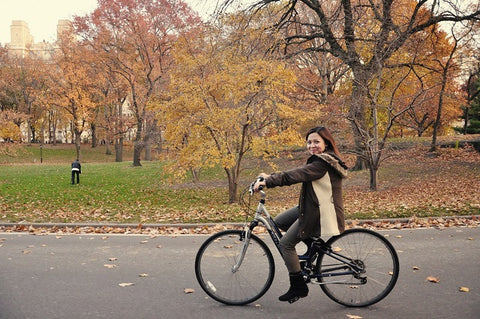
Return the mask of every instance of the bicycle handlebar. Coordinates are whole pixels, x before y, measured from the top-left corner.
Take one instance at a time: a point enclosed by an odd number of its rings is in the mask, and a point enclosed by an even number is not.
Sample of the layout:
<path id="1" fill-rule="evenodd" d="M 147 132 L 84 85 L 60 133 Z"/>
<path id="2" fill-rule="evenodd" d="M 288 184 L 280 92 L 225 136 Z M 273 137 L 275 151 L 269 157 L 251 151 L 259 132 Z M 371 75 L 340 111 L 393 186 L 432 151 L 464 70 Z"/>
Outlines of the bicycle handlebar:
<path id="1" fill-rule="evenodd" d="M 249 189 L 249 194 L 252 195 L 254 194 L 255 190 L 254 191 L 254 186 L 256 182 L 264 181 L 264 178 L 260 176 L 258 176 L 255 181 L 250 184 Z M 259 190 L 261 190 L 264 188 L 261 186 L 260 185 Z"/>

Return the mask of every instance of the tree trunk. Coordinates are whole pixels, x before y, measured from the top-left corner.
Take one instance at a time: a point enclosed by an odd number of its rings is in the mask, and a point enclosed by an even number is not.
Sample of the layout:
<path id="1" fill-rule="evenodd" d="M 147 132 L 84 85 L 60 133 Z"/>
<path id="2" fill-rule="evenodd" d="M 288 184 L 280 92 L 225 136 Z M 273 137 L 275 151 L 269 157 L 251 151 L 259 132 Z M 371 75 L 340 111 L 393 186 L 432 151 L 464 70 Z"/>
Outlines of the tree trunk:
<path id="1" fill-rule="evenodd" d="M 134 140 L 134 147 L 133 162 L 133 166 L 142 166 L 141 163 L 141 155 L 143 148 L 143 141 Z"/>
<path id="2" fill-rule="evenodd" d="M 121 138 L 115 139 L 115 161 L 118 162 L 122 162 L 123 160 L 123 137 L 119 137 Z"/>
<path id="3" fill-rule="evenodd" d="M 354 78 L 351 99 L 351 104 L 349 112 L 349 118 L 352 130 L 354 136 L 355 150 L 354 150 L 357 155 L 356 161 L 353 170 L 364 170 L 367 166 L 365 159 L 365 149 L 366 147 L 364 135 L 366 131 L 365 116 L 365 99 L 368 92 L 366 91 L 367 85 L 367 75 L 365 71 L 359 70 L 354 70 Z"/>
<path id="4" fill-rule="evenodd" d="M 377 178 L 378 168 L 374 167 L 375 166 L 371 166 L 369 167 L 370 183 L 370 190 L 374 190 L 373 191 L 377 190 Z"/>
<path id="5" fill-rule="evenodd" d="M 32 141 L 32 135 L 34 135 L 33 131 L 32 133 L 32 128 L 29 118 L 27 121 L 27 142 L 29 146 Z"/>
<path id="6" fill-rule="evenodd" d="M 443 91 L 444 89 L 442 84 L 442 89 L 439 96 L 439 101 L 437 115 L 436 120 L 434 124 L 433 129 L 432 139 L 431 146 L 429 150 L 429 152 L 433 153 L 437 151 L 437 133 L 440 127 L 441 115 L 443 100 Z"/>
<path id="7" fill-rule="evenodd" d="M 469 118 L 469 110 L 468 103 L 464 110 L 464 119 L 463 134 L 466 135 L 467 133 L 468 124 Z M 469 102 L 470 104 L 470 101 Z"/>
<path id="8" fill-rule="evenodd" d="M 433 153 L 437 151 L 437 135 L 441 125 L 441 120 L 443 104 L 443 98 L 446 90 L 446 86 L 448 78 L 448 73 L 450 69 L 452 60 L 455 52 L 456 52 L 458 43 L 458 39 L 453 35 L 454 41 L 455 39 L 454 45 L 451 51 L 448 59 L 443 67 L 442 74 L 442 79 L 441 88 L 439 96 L 437 114 L 436 120 L 433 127 L 432 143 L 429 151 Z M 453 27 L 452 32 L 453 34 Z"/>
<path id="9" fill-rule="evenodd" d="M 30 122 L 28 125 L 28 143 L 30 144 L 31 142 L 35 143 L 37 139 L 35 128 L 31 126 Z"/>
<path id="10" fill-rule="evenodd" d="M 229 187 L 229 205 L 238 201 L 237 193 L 238 185 L 238 177 L 236 173 L 235 172 L 235 168 L 229 168 L 231 169 L 224 167 L 226 168 L 224 168 L 227 174 Z"/>
<path id="11" fill-rule="evenodd" d="M 137 122 L 137 129 L 134 142 L 133 167 L 134 166 L 141 166 L 141 154 L 144 147 L 144 143 L 142 139 L 143 123 L 143 119 L 138 117 Z"/>
<path id="12" fill-rule="evenodd" d="M 53 143 L 53 145 L 56 145 L 57 140 L 56 136 L 57 126 L 57 122 L 53 116 L 52 121 L 52 126 L 49 125 L 50 143 Z"/>
<path id="13" fill-rule="evenodd" d="M 75 139 L 76 157 L 77 159 L 81 160 L 81 150 L 80 152 L 81 144 L 81 132 L 77 130 L 75 130 Z"/>
<path id="14" fill-rule="evenodd" d="M 106 140 L 105 143 L 105 148 L 106 146 L 105 153 L 107 155 L 112 155 L 112 152 L 110 148 L 111 143 L 110 140 Z"/>
<path id="15" fill-rule="evenodd" d="M 237 182 L 229 178 L 229 204 L 231 204 L 237 202 L 238 200 L 237 194 L 238 184 Z"/>
<path id="16" fill-rule="evenodd" d="M 192 168 L 191 170 L 193 182 L 196 183 L 200 181 L 200 174 L 201 170 L 199 169 Z"/>
<path id="17" fill-rule="evenodd" d="M 124 138 L 123 127 L 123 123 L 122 119 L 123 115 L 123 110 L 122 106 L 123 106 L 124 99 L 121 99 L 117 105 L 116 109 L 115 110 L 117 119 L 114 128 L 114 135 L 116 138 L 114 139 L 115 155 L 115 161 L 118 162 L 122 162 L 123 160 L 123 142 Z"/>
<path id="18" fill-rule="evenodd" d="M 92 139 L 91 142 L 91 147 L 94 148 L 98 145 L 98 143 L 96 131 L 96 125 L 92 123 L 91 126 Z"/>
<path id="19" fill-rule="evenodd" d="M 144 143 L 145 147 L 145 160 L 147 161 L 151 161 L 152 159 L 152 154 L 151 150 L 152 148 L 150 139 L 146 139 Z"/>

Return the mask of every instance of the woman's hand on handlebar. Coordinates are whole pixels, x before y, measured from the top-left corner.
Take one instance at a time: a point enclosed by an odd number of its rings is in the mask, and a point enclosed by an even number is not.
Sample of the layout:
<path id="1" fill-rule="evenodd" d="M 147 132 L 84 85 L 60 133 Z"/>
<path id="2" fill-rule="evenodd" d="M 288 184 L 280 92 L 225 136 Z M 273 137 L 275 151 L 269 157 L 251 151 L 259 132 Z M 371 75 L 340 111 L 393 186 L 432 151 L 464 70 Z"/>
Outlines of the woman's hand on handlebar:
<path id="1" fill-rule="evenodd" d="M 269 175 L 264 173 L 260 173 L 253 187 L 254 192 L 258 192 L 262 189 L 266 187 L 266 184 L 265 179 L 270 176 Z"/>

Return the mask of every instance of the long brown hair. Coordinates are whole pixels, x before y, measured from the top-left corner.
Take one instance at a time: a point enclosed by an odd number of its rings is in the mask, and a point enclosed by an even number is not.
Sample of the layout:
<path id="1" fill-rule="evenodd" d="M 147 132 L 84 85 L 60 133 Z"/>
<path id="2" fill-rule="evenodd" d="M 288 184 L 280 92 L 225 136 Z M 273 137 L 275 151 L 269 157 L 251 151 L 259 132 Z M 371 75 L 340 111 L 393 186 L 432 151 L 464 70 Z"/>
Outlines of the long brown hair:
<path id="1" fill-rule="evenodd" d="M 324 140 L 326 145 L 326 149 L 331 149 L 337 157 L 341 160 L 341 155 L 339 151 L 335 141 L 331 133 L 326 127 L 322 126 L 316 126 L 318 127 L 311 128 L 307 133 L 305 139 L 308 140 L 308 136 L 313 133 L 316 133 L 320 135 Z"/>

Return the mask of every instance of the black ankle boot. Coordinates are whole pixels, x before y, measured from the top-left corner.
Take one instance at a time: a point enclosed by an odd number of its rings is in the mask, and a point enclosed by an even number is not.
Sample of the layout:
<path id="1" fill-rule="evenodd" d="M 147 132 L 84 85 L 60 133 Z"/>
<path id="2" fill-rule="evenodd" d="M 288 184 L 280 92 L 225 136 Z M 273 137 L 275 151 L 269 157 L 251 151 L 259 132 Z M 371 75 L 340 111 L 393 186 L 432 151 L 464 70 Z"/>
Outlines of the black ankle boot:
<path id="1" fill-rule="evenodd" d="M 290 276 L 290 287 L 288 291 L 283 295 L 279 297 L 280 302 L 281 301 L 287 301 L 290 303 L 292 303 L 296 301 L 300 298 L 306 297 L 308 294 L 308 287 L 304 280 L 303 276 L 302 276 L 301 272 L 297 272 L 299 273 L 291 273 Z"/>

